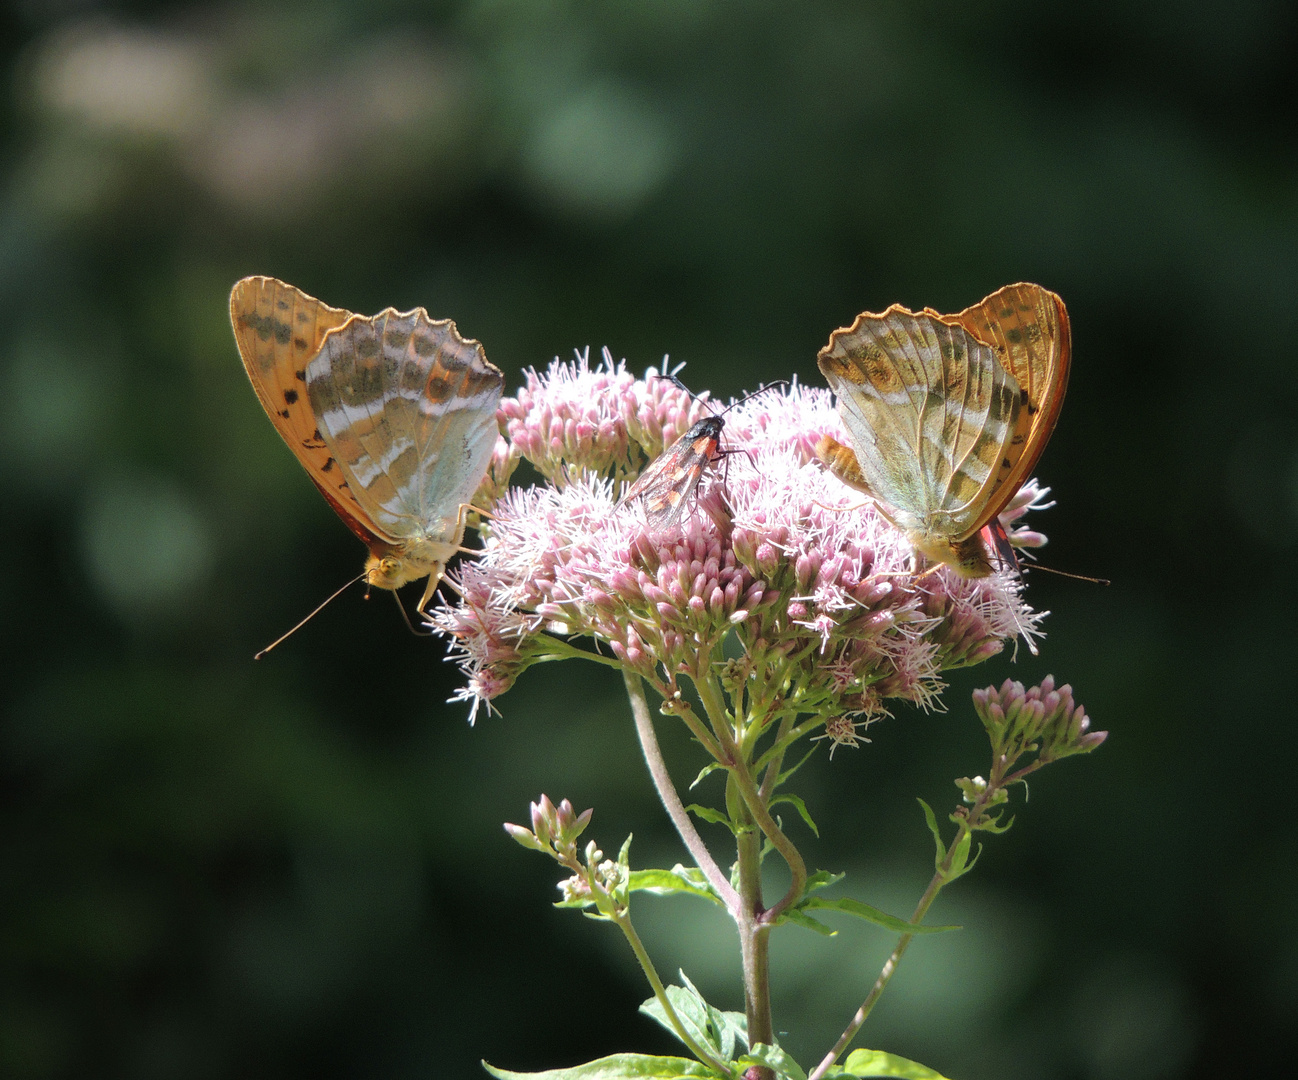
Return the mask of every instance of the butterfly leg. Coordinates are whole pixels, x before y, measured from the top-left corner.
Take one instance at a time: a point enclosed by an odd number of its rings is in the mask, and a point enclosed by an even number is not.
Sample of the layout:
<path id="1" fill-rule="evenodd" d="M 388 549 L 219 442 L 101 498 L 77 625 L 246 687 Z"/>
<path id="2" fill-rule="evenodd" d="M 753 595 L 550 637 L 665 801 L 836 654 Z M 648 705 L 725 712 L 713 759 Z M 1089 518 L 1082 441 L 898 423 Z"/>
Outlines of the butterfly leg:
<path id="1" fill-rule="evenodd" d="M 427 606 L 431 601 L 443 577 L 447 560 L 456 553 L 480 554 L 480 549 L 465 548 L 462 544 L 463 537 L 467 524 L 468 514 L 472 512 L 491 517 L 490 513 L 469 503 L 461 503 L 458 508 L 452 537 L 446 544 L 448 550 L 443 560 L 433 564 L 429 573 L 427 585 L 416 610 L 418 614 L 423 615 Z M 448 582 L 457 593 L 463 594 L 453 583 Z"/>
<path id="2" fill-rule="evenodd" d="M 489 519 L 495 517 L 494 512 L 475 506 L 470 503 L 461 503 L 458 509 L 455 536 L 456 552 L 463 554 L 480 554 L 481 549 L 470 549 L 463 546 L 461 542 L 467 525 L 468 514 L 473 513 Z"/>

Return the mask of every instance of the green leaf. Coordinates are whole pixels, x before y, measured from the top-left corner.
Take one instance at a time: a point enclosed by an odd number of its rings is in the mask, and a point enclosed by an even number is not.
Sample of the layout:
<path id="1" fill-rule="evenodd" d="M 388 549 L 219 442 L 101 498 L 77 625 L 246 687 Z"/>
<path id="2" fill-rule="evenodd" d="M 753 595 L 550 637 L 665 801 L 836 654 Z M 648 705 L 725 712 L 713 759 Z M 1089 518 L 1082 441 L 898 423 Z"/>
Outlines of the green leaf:
<path id="1" fill-rule="evenodd" d="M 712 1040 L 712 1044 L 719 1052 L 719 1056 L 726 1061 L 734 1060 L 735 1052 L 735 1044 L 738 1039 L 747 1047 L 747 1019 L 744 1013 L 722 1011 L 710 1005 L 682 970 L 679 975 L 687 990 L 706 1010 L 708 1021 L 715 1036 Z"/>
<path id="2" fill-rule="evenodd" d="M 876 924 L 899 934 L 929 934 L 961 929 L 959 925 L 931 926 L 911 923 L 885 913 L 878 909 L 851 898 L 829 898 L 811 897 L 798 906 L 799 909 L 817 909 L 838 911 Z"/>
<path id="3" fill-rule="evenodd" d="M 712 772 L 722 768 L 720 764 L 715 761 L 704 766 L 690 785 L 688 790 L 692 790 L 697 786 Z"/>
<path id="4" fill-rule="evenodd" d="M 731 1054 L 722 1054 L 723 1047 L 727 1040 L 725 1025 L 714 1020 L 714 1011 L 693 987 L 666 986 L 665 991 L 677 1018 L 690 1038 L 701 1047 L 710 1048 L 716 1053 L 729 1059 L 733 1054 L 733 1036 L 730 1041 Z M 652 1018 L 677 1038 L 681 1037 L 662 1004 L 656 996 L 641 1003 L 640 1012 Z"/>
<path id="5" fill-rule="evenodd" d="M 782 1080 L 806 1080 L 806 1072 L 781 1047 L 758 1043 L 753 1047 L 751 1052 L 740 1059 L 740 1064 L 747 1065 L 751 1064 L 764 1065 L 774 1070 Z"/>
<path id="6" fill-rule="evenodd" d="M 939 868 L 946 855 L 946 848 L 944 844 L 934 811 L 923 799 L 917 799 L 923 810 L 928 827 L 934 839 L 936 847 L 935 868 Z"/>
<path id="7" fill-rule="evenodd" d="M 776 921 L 776 926 L 787 922 L 813 931 L 826 937 L 836 936 L 837 931 L 832 928 L 808 915 L 799 907 L 787 909 Z"/>
<path id="8" fill-rule="evenodd" d="M 801 760 L 787 770 L 779 774 L 773 787 L 777 788 L 781 786 L 793 775 L 816 753 L 817 747 L 812 746 Z"/>
<path id="9" fill-rule="evenodd" d="M 944 1076 L 912 1060 L 880 1051 L 864 1049 L 857 1049 L 850 1054 L 844 1063 L 845 1073 L 859 1078 L 882 1077 L 904 1078 L 904 1080 L 948 1080 Z"/>
<path id="10" fill-rule="evenodd" d="M 945 877 L 947 881 L 953 881 L 959 877 L 965 872 L 972 840 L 972 832 L 966 831 L 960 837 L 952 850 L 950 867 Z"/>
<path id="11" fill-rule="evenodd" d="M 995 835 L 999 835 L 1008 831 L 1016 818 L 1012 815 L 1004 824 L 1000 823 L 1001 812 L 998 812 L 994 815 L 988 815 L 976 828 L 981 831 L 987 831 Z"/>
<path id="12" fill-rule="evenodd" d="M 734 1059 L 737 1042 L 747 1046 L 746 1017 L 741 1013 L 719 1010 L 709 1004 L 681 971 L 680 976 L 685 986 L 669 986 L 665 988 L 666 995 L 677 1018 L 689 1038 L 698 1047 L 710 1052 L 717 1059 L 728 1062 Z M 658 998 L 654 996 L 641 1004 L 640 1012 L 652 1018 L 677 1038 L 681 1037 Z"/>
<path id="13" fill-rule="evenodd" d="M 712 890 L 701 871 L 694 869 L 688 872 L 678 865 L 673 870 L 651 869 L 631 871 L 628 888 L 629 892 L 647 892 L 657 895 L 692 895 L 702 897 L 722 906 L 722 902 Z"/>
<path id="14" fill-rule="evenodd" d="M 799 796 L 792 794 L 783 794 L 772 799 L 769 805 L 774 806 L 781 803 L 788 803 L 793 805 L 807 825 L 818 838 L 819 834 L 817 826 L 808 811 L 803 801 Z"/>
<path id="15" fill-rule="evenodd" d="M 629 851 L 632 840 L 632 834 L 629 834 L 621 847 L 617 860 L 617 864 L 620 872 L 618 884 L 613 891 L 614 902 L 624 907 L 629 903 L 629 892 L 627 886 L 630 874 L 629 861 Z"/>
<path id="16" fill-rule="evenodd" d="M 833 885 L 846 878 L 846 873 L 835 873 L 821 870 L 815 872 L 808 876 L 804 891 L 804 896 Z"/>
<path id="17" fill-rule="evenodd" d="M 728 1080 L 724 1075 L 696 1061 L 686 1059 L 635 1054 L 618 1054 L 569 1068 L 527 1073 L 498 1069 L 483 1061 L 483 1068 L 498 1080 L 693 1080 L 698 1077 L 707 1080 Z"/>
<path id="18" fill-rule="evenodd" d="M 553 907 L 563 909 L 579 909 L 594 906 L 596 902 L 593 897 L 589 896 L 567 899 L 554 902 Z"/>
<path id="19" fill-rule="evenodd" d="M 737 831 L 730 818 L 725 814 L 714 809 L 696 804 L 689 804 L 685 809 L 705 821 L 726 826 L 732 833 L 737 835 Z"/>

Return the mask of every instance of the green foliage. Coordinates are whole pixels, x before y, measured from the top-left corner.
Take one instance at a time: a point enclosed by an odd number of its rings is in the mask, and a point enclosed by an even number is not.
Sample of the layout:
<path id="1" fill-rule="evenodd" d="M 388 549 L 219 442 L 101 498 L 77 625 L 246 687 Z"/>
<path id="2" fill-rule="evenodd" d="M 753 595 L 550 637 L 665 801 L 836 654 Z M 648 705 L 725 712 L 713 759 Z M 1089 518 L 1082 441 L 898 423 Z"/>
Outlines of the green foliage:
<path id="1" fill-rule="evenodd" d="M 734 1061 L 736 1045 L 747 1045 L 747 1026 L 744 1014 L 719 1010 L 708 1004 L 698 990 L 682 972 L 681 977 L 684 986 L 666 986 L 666 994 L 678 1019 L 698 1045 L 708 1049 L 723 1061 Z M 642 1013 L 654 1019 L 675 1036 L 680 1037 L 657 997 L 646 1000 L 639 1008 Z"/>
<path id="2" fill-rule="evenodd" d="M 783 803 L 791 804 L 798 811 L 799 815 L 815 835 L 819 838 L 819 830 L 806 807 L 802 798 L 789 792 L 775 797 L 770 800 L 770 807 Z"/>
<path id="3" fill-rule="evenodd" d="M 642 891 L 658 895 L 693 895 L 709 900 L 718 905 L 722 903 L 701 871 L 696 867 L 687 868 L 678 864 L 669 871 L 655 869 L 630 871 L 628 892 Z"/>
<path id="4" fill-rule="evenodd" d="M 843 1075 L 862 1078 L 879 1077 L 891 1077 L 906 1080 L 947 1080 L 941 1074 L 918 1063 L 899 1056 L 875 1050 L 857 1049 L 850 1053 L 844 1063 Z"/>
<path id="5" fill-rule="evenodd" d="M 751 1052 L 740 1059 L 740 1065 L 762 1065 L 772 1069 L 780 1080 L 806 1080 L 807 1073 L 781 1047 L 762 1044 L 757 1044 L 752 1048 Z"/>
<path id="6" fill-rule="evenodd" d="M 483 1062 L 483 1066 L 490 1075 L 500 1080 L 694 1080 L 699 1077 L 714 1080 L 721 1075 L 697 1062 L 685 1059 L 633 1054 L 617 1054 L 581 1065 L 567 1068 L 525 1073 L 500 1069 Z"/>
<path id="7" fill-rule="evenodd" d="M 728 814 L 700 804 L 687 804 L 686 809 L 700 819 L 711 823 L 723 825 L 734 835 L 738 835 L 739 830 Z"/>
<path id="8" fill-rule="evenodd" d="M 818 910 L 839 912 L 870 922 L 894 933 L 903 934 L 926 934 L 939 933 L 961 929 L 958 925 L 931 926 L 914 924 L 887 914 L 869 905 L 848 897 L 828 899 L 812 896 L 796 907 L 798 911 Z"/>

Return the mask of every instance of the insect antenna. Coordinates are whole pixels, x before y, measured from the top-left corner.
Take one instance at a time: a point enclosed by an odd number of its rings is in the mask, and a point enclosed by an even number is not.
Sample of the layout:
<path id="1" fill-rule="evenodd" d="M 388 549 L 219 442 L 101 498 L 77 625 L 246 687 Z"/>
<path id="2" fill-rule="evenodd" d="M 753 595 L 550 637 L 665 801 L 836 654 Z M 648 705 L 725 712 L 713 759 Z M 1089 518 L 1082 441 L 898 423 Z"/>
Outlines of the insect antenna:
<path id="1" fill-rule="evenodd" d="M 366 577 L 366 571 L 362 571 L 358 576 L 350 580 L 338 589 L 288 631 L 254 655 L 254 660 L 259 660 L 300 629 L 325 607 L 349 588 Z"/>
<path id="2" fill-rule="evenodd" d="M 1059 570 L 1037 562 L 1031 562 L 1030 569 L 1041 570 L 1059 576 L 1105 586 L 1111 585 L 1111 581 L 1107 579 L 1077 574 Z"/>
<path id="3" fill-rule="evenodd" d="M 1021 574 L 1026 567 L 1018 555 L 1018 551 L 1013 547 L 1002 523 L 998 520 L 985 527 L 991 534 L 995 551 L 1003 569 L 1007 565 Z M 1099 578 L 1062 571 L 1037 562 L 1032 556 L 1028 555 L 1028 567 L 1045 571 L 1059 576 L 1107 586 L 1112 583 L 1107 579 Z"/>
<path id="4" fill-rule="evenodd" d="M 737 406 L 742 404 L 753 398 L 778 387 L 788 385 L 788 380 L 779 380 L 760 386 L 758 390 L 746 394 L 738 400 L 733 402 L 719 413 L 713 408 L 711 402 L 694 394 L 683 382 L 675 372 L 668 374 L 658 374 L 653 377 L 670 381 L 691 398 L 699 402 L 715 416 L 720 418 Z"/>
<path id="5" fill-rule="evenodd" d="M 669 380 L 691 398 L 701 403 L 717 420 L 722 420 L 727 413 L 738 406 L 762 394 L 779 387 L 788 385 L 789 380 L 782 379 L 760 386 L 758 390 L 746 394 L 719 412 L 712 408 L 711 402 L 694 394 L 675 373 L 656 375 L 656 378 Z M 759 474 L 751 453 L 746 447 L 736 450 L 717 447 L 716 458 L 727 458 L 737 453 L 744 453 Z"/>
<path id="6" fill-rule="evenodd" d="M 732 409 L 762 394 L 781 386 L 788 385 L 788 380 L 779 380 L 760 386 L 758 390 L 747 394 L 724 409 L 718 418 L 722 417 Z M 736 453 L 742 452 L 747 456 L 750 464 L 758 475 L 763 475 L 757 467 L 750 450 L 745 447 L 738 450 L 724 449 L 718 449 L 718 455 L 727 458 Z"/>

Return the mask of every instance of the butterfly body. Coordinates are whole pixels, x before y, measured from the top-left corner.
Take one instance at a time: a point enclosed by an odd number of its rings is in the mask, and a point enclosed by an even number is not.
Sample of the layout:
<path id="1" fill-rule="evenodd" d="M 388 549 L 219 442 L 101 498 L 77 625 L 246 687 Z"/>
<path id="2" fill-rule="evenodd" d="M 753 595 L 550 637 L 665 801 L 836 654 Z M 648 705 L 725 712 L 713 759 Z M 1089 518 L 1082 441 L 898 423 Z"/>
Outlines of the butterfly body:
<path id="1" fill-rule="evenodd" d="M 238 282 L 231 294 L 231 319 L 245 367 L 266 412 L 330 505 L 369 549 L 364 575 L 367 584 L 388 590 L 428 577 L 420 609 L 430 601 L 447 562 L 462 543 L 467 506 L 484 475 L 497 439 L 495 412 L 503 387 L 503 374 L 486 360 L 480 343 L 462 338 L 451 320 L 431 320 L 422 308 L 401 314 L 390 308 L 371 318 L 332 308 L 273 278 L 253 277 Z"/>
<path id="2" fill-rule="evenodd" d="M 643 498 L 647 522 L 656 529 L 666 528 L 678 521 L 690 497 L 697 488 L 705 468 L 720 456 L 719 439 L 725 421 L 719 416 L 709 416 L 701 419 L 647 467 L 622 497 L 621 504 Z"/>
<path id="3" fill-rule="evenodd" d="M 821 439 L 816 452 L 836 476 L 872 497 L 886 518 L 904 533 L 925 558 L 952 566 L 963 577 L 982 577 L 992 573 L 992 560 L 980 534 L 989 529 L 998 548 L 998 516 L 1034 467 L 1055 423 L 1066 385 L 1070 352 L 1067 313 L 1059 297 L 1035 285 L 1021 284 L 1004 288 L 956 316 L 944 316 L 928 308 L 918 314 L 896 304 L 882 314 L 862 313 L 851 326 L 834 332 L 817 362 L 834 392 L 852 444 L 849 448 L 827 436 Z"/>

